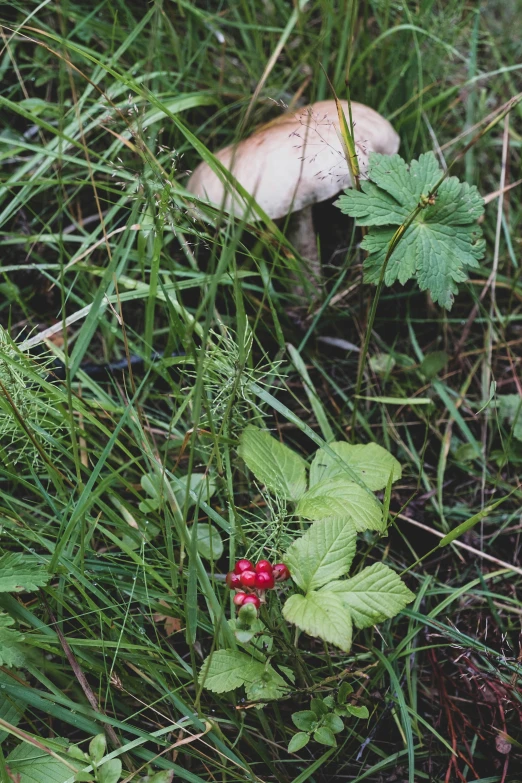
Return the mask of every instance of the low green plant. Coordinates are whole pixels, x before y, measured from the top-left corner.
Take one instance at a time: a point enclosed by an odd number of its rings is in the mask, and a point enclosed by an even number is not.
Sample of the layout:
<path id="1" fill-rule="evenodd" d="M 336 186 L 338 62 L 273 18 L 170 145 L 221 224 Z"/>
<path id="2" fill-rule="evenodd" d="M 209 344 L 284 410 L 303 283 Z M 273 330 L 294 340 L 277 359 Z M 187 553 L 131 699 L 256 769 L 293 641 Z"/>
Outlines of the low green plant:
<path id="1" fill-rule="evenodd" d="M 287 644 L 278 628 L 285 620 L 296 628 L 348 652 L 352 645 L 353 626 L 365 628 L 395 616 L 415 597 L 393 570 L 380 561 L 347 578 L 355 555 L 357 533 L 369 530 L 385 533 L 386 527 L 385 513 L 374 492 L 385 488 L 388 499 L 392 483 L 401 476 L 400 464 L 391 454 L 377 444 L 353 445 L 343 442 L 334 442 L 316 452 L 310 465 L 297 453 L 262 429 L 249 425 L 241 436 L 239 454 L 257 479 L 271 492 L 284 498 L 294 506 L 293 514 L 303 520 L 314 520 L 303 535 L 293 538 L 282 559 L 287 568 L 296 589 L 275 612 L 268 611 L 265 600 L 272 605 L 283 598 L 284 591 L 258 591 L 262 600 L 259 616 L 253 604 L 241 606 L 238 619 L 229 620 L 237 641 L 246 650 L 224 649 L 212 652 L 202 666 L 199 681 L 207 689 L 220 693 L 244 686 L 248 699 L 260 702 L 279 698 L 292 688 L 297 673 L 292 671 Z M 250 561 L 239 561 L 235 568 L 238 575 L 243 567 L 251 569 Z"/>
<path id="2" fill-rule="evenodd" d="M 311 739 L 321 744 L 333 747 L 337 746 L 335 735 L 343 731 L 344 727 L 343 718 L 354 717 L 364 720 L 370 716 L 366 706 L 356 706 L 348 703 L 348 698 L 353 692 L 353 687 L 347 682 L 343 682 L 335 694 L 330 694 L 322 699 L 318 698 L 311 698 L 310 709 L 296 712 L 292 714 L 292 721 L 299 730 L 291 739 L 288 746 L 289 752 L 297 752 L 306 746 Z"/>

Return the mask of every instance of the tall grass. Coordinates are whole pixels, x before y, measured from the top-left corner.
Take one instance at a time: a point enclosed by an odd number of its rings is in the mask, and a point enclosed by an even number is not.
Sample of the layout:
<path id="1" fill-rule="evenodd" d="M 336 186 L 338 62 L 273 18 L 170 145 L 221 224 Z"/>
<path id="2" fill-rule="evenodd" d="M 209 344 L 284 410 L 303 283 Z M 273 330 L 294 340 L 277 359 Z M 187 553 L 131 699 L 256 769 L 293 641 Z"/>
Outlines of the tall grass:
<path id="1" fill-rule="evenodd" d="M 520 58 L 521 23 L 517 3 L 359 2 L 328 0 L 218 3 L 103 0 L 98 3 L 15 2 L 2 10 L 0 157 L 1 298 L 0 382 L 0 523 L 2 552 L 23 552 L 51 570 L 49 585 L 31 593 L 0 593 L 0 608 L 12 617 L 20 634 L 20 665 L 0 670 L 0 776 L 22 770 L 22 781 L 71 781 L 73 773 L 60 759 L 61 740 L 86 750 L 89 738 L 111 727 L 108 753 L 121 759 L 129 782 L 163 769 L 186 781 L 477 780 L 505 783 L 520 771 L 520 570 L 482 559 L 481 552 L 516 566 L 519 554 L 522 448 L 513 418 L 503 417 L 492 394 L 520 394 L 520 190 L 510 190 L 497 214 L 498 197 L 490 200 L 483 226 L 489 247 L 483 266 L 468 282 L 449 315 L 434 308 L 413 286 L 385 291 L 379 304 L 355 427 L 358 442 L 378 441 L 394 452 L 407 468 L 390 506 L 396 518 L 388 540 L 365 539 L 360 559 L 388 557 L 402 571 L 436 544 L 434 537 L 404 517 L 445 533 L 495 498 L 515 492 L 462 543 L 426 560 L 407 576 L 417 602 L 392 622 L 358 634 L 350 656 L 300 638 L 299 647 L 314 694 L 346 676 L 370 711 L 370 721 L 352 721 L 333 752 L 312 744 L 298 756 L 285 751 L 294 730 L 289 715 L 309 702 L 310 689 L 300 685 L 290 699 L 259 709 L 233 698 L 200 691 L 196 672 L 213 645 L 230 640 L 228 601 L 220 578 L 237 555 L 280 556 L 285 544 L 282 509 L 270 508 L 239 467 L 235 447 L 243 423 L 257 417 L 307 457 L 321 440 L 349 438 L 358 356 L 374 291 L 361 285 L 359 233 L 328 204 L 316 212 L 325 278 L 325 300 L 308 312 L 293 295 L 295 258 L 281 228 L 265 220 L 248 226 L 227 224 L 217 212 L 195 217 L 183 183 L 196 162 L 279 114 L 283 106 L 330 97 L 325 71 L 338 94 L 369 104 L 391 119 L 401 136 L 405 159 L 433 148 L 443 161 L 469 139 L 473 128 L 522 89 Z M 509 184 L 520 176 L 520 104 L 503 127 L 484 137 L 467 153 L 458 173 L 487 196 L 499 189 L 503 148 Z M 225 551 L 217 563 L 204 559 L 195 545 L 193 524 L 210 521 L 220 531 Z M 93 379 L 83 366 L 134 356 L 144 359 L 135 371 Z M 202 473 L 217 486 L 214 495 L 186 491 L 186 478 Z M 64 382 L 52 377 L 54 358 L 68 368 Z M 429 368 L 435 353 L 448 354 L 436 373 Z M 152 504 L 146 480 L 156 486 L 160 500 Z"/>

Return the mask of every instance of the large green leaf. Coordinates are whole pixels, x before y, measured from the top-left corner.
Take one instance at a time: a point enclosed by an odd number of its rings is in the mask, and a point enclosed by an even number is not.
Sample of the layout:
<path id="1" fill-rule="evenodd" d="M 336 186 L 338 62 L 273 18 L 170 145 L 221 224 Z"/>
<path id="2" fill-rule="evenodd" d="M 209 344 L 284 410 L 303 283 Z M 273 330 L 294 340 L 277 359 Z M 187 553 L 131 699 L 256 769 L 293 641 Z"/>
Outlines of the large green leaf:
<path id="1" fill-rule="evenodd" d="M 329 443 L 329 448 L 333 450 L 343 461 L 366 485 L 370 489 L 374 491 L 382 489 L 387 485 L 390 475 L 393 474 L 393 482 L 401 477 L 401 465 L 387 450 L 375 443 L 353 445 L 346 442 Z M 310 468 L 310 488 L 323 480 L 343 476 L 348 480 L 353 480 L 339 463 L 323 449 L 319 449 L 316 453 Z"/>
<path id="2" fill-rule="evenodd" d="M 305 592 L 320 587 L 328 582 L 338 578 L 348 572 L 355 553 L 356 541 L 356 528 L 350 519 L 331 518 L 313 523 L 304 535 L 292 543 L 283 559 L 290 571 L 292 578 Z"/>
<path id="3" fill-rule="evenodd" d="M 363 628 L 371 626 L 386 619 L 393 617 L 414 599 L 414 595 L 406 586 L 395 572 L 382 563 L 377 563 L 364 569 L 357 575 L 349 579 L 332 582 L 321 589 L 320 593 L 324 598 L 334 596 L 340 599 L 345 608 L 349 609 L 355 625 L 359 628 Z"/>
<path id="4" fill-rule="evenodd" d="M 476 187 L 461 182 L 455 177 L 448 177 L 438 187 L 432 198 L 426 198 L 440 180 L 443 173 L 433 153 L 429 152 L 422 155 L 409 166 L 397 155 L 390 156 L 374 153 L 370 154 L 368 178 L 361 182 L 361 190 L 346 191 L 336 203 L 343 212 L 357 218 L 360 225 L 371 226 L 361 245 L 370 253 L 364 264 L 366 281 L 376 283 L 379 279 L 388 248 L 398 226 L 408 224 L 388 263 L 384 278 L 386 285 L 391 285 L 397 280 L 403 284 L 414 277 L 422 290 L 429 290 L 434 300 L 447 309 L 451 308 L 458 283 L 466 280 L 468 267 L 478 267 L 485 250 L 485 244 L 478 221 L 484 210 L 484 203 Z M 420 204 L 421 209 L 412 215 Z"/>
<path id="5" fill-rule="evenodd" d="M 384 522 L 381 507 L 375 498 L 361 486 L 342 477 L 330 479 L 325 479 L 316 484 L 304 494 L 297 506 L 296 511 L 298 515 L 315 520 L 333 517 L 340 518 L 348 518 L 352 520 L 358 533 L 368 529 L 384 532 Z"/>
<path id="6" fill-rule="evenodd" d="M 63 783 L 75 774 L 70 768 L 81 769 L 86 766 L 86 762 L 77 762 L 67 754 L 67 764 L 61 761 L 42 750 L 27 743 L 19 743 L 7 757 L 6 762 L 15 780 L 19 783 Z"/>
<path id="7" fill-rule="evenodd" d="M 289 689 L 284 679 L 278 674 L 270 664 L 253 658 L 246 653 L 230 650 L 220 650 L 215 652 L 205 660 L 200 671 L 199 680 L 207 689 L 217 693 L 221 693 L 233 690 L 244 685 L 248 698 L 253 700 L 276 699 Z"/>
<path id="8" fill-rule="evenodd" d="M 327 595 L 321 592 L 312 591 L 304 595 L 292 595 L 286 602 L 283 608 L 283 614 L 286 620 L 312 636 L 318 637 L 348 652 L 351 648 L 352 636 L 352 624 L 350 614 L 341 598 L 333 593 Z"/>
<path id="9" fill-rule="evenodd" d="M 291 449 L 274 438 L 269 433 L 249 424 L 242 433 L 238 452 L 258 481 L 265 485 L 269 490 L 288 500 L 295 501 L 299 499 L 306 490 L 306 471 L 307 465 L 304 459 Z"/>
<path id="10" fill-rule="evenodd" d="M 45 567 L 39 565 L 34 557 L 28 557 L 20 553 L 6 553 L 0 557 L 0 592 L 16 592 L 25 590 L 29 591 L 45 585 L 49 579 L 49 575 Z"/>

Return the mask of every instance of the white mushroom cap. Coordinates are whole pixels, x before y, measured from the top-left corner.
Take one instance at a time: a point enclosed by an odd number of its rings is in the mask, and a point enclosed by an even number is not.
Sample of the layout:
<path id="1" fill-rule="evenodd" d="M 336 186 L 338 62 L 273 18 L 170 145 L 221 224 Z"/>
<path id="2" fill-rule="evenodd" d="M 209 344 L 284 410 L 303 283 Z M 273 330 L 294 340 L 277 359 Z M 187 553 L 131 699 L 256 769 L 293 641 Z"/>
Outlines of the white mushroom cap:
<path id="1" fill-rule="evenodd" d="M 339 124 L 335 100 L 325 100 L 283 115 L 242 142 L 227 147 L 216 153 L 216 157 L 232 174 L 271 219 L 276 219 L 332 197 L 353 184 L 338 134 Z M 362 104 L 351 102 L 356 147 L 361 175 L 365 176 L 368 166 L 368 156 L 373 151 L 391 155 L 397 152 L 401 140 L 390 123 L 374 110 Z M 188 190 L 198 197 L 224 209 L 238 218 L 245 217 L 256 218 L 251 208 L 231 185 L 220 178 L 204 161 L 195 169 L 187 184 Z M 349 116 L 347 101 L 341 101 L 347 120 Z"/>

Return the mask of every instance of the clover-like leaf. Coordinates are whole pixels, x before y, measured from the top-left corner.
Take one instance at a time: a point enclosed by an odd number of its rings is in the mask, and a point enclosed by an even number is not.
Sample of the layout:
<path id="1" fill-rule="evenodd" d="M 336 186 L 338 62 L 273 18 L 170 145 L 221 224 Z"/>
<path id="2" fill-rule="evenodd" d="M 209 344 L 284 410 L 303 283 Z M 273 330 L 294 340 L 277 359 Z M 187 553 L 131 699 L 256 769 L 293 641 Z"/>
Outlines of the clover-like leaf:
<path id="1" fill-rule="evenodd" d="M 390 242 L 398 227 L 406 223 L 419 204 L 422 208 L 404 232 L 390 258 L 385 274 L 385 285 L 391 285 L 397 280 L 403 284 L 414 277 L 422 290 L 429 290 L 434 300 L 447 309 L 451 308 L 458 283 L 466 279 L 468 266 L 477 268 L 486 248 L 477 220 L 484 212 L 484 203 L 476 187 L 461 182 L 455 177 L 446 178 L 431 199 L 426 198 L 443 175 L 433 152 L 422 154 L 408 166 L 399 155 L 389 156 L 373 153 L 369 157 L 368 180 L 361 182 L 361 191 L 347 190 L 336 203 L 343 212 L 357 218 L 360 225 L 372 227 L 362 242 L 362 247 L 370 253 L 365 262 L 365 278 L 368 283 L 378 281 Z"/>
<path id="2" fill-rule="evenodd" d="M 271 491 L 291 501 L 296 501 L 302 496 L 306 489 L 306 473 L 307 463 L 294 451 L 274 438 L 267 432 L 249 424 L 241 435 L 238 453 L 259 482 L 263 484 Z"/>
<path id="3" fill-rule="evenodd" d="M 328 444 L 329 448 L 340 457 L 341 463 L 324 450 L 320 449 L 316 452 L 310 468 L 310 488 L 325 479 L 331 479 L 342 476 L 351 482 L 351 478 L 343 466 L 342 462 L 373 491 L 382 490 L 387 484 L 391 473 L 393 477 L 393 482 L 401 478 L 401 465 L 387 450 L 375 443 L 363 444 L 351 444 L 341 441 Z"/>
<path id="4" fill-rule="evenodd" d="M 327 519 L 313 523 L 304 535 L 292 543 L 284 558 L 284 563 L 288 566 L 293 580 L 305 591 L 314 589 L 342 576 L 348 572 L 355 553 L 356 539 L 356 527 L 350 519 Z"/>
<path id="5" fill-rule="evenodd" d="M 339 518 L 350 519 L 359 533 L 368 529 L 384 532 L 385 524 L 381 508 L 374 496 L 366 489 L 342 476 L 338 476 L 331 479 L 324 479 L 313 486 L 303 495 L 298 504 L 296 510 L 297 514 L 308 519 L 318 520 L 330 518 Z"/>
<path id="6" fill-rule="evenodd" d="M 354 623 L 359 628 L 365 628 L 393 617 L 414 599 L 414 595 L 392 569 L 382 563 L 377 563 L 364 569 L 360 573 L 349 579 L 332 582 L 321 589 L 319 594 L 323 596 L 336 596 L 350 613 Z"/>

